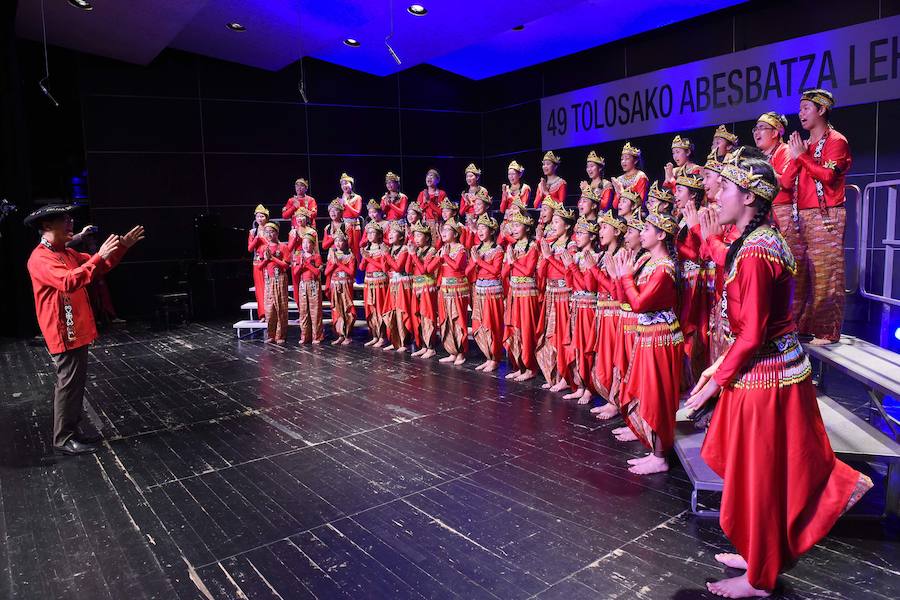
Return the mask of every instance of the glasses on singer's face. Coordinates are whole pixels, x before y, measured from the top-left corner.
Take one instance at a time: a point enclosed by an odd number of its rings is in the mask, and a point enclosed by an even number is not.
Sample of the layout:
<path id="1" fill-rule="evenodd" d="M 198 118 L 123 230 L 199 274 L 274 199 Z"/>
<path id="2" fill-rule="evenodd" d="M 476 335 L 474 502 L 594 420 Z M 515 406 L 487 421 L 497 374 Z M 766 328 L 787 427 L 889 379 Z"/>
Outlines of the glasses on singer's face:
<path id="1" fill-rule="evenodd" d="M 774 128 L 768 126 L 762 125 L 756 125 L 751 129 L 752 133 L 762 132 L 769 131 L 774 131 Z"/>

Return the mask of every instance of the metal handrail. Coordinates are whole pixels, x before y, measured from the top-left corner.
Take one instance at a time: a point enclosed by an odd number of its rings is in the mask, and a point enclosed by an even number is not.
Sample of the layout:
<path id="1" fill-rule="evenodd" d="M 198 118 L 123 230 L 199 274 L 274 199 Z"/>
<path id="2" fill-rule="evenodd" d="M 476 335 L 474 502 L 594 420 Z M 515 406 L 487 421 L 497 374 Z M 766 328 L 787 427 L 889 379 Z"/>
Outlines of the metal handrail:
<path id="1" fill-rule="evenodd" d="M 845 294 L 854 294 L 859 290 L 860 284 L 860 270 L 859 266 L 860 260 L 860 256 L 864 254 L 861 250 L 861 243 L 862 221 L 860 217 L 862 208 L 862 193 L 859 186 L 852 184 L 845 186 L 845 205 L 846 203 L 846 191 L 852 190 L 855 194 L 855 205 L 856 227 L 856 259 L 851 263 L 853 267 L 851 270 L 849 281 L 853 283 L 849 286 L 845 277 Z"/>
<path id="2" fill-rule="evenodd" d="M 862 195 L 861 219 L 858 215 L 860 226 L 858 243 L 859 247 L 858 256 L 858 278 L 859 290 L 862 297 L 892 306 L 900 306 L 900 300 L 889 296 L 892 290 L 893 278 L 893 262 L 895 246 L 900 246 L 900 240 L 894 238 L 896 227 L 898 187 L 900 189 L 900 179 L 874 182 L 866 186 Z M 867 260 L 870 249 L 869 242 L 870 207 L 875 191 L 882 188 L 888 188 L 888 204 L 885 231 L 885 236 L 892 236 L 881 241 L 884 245 L 885 254 L 882 290 L 884 294 L 877 294 L 867 290 Z"/>

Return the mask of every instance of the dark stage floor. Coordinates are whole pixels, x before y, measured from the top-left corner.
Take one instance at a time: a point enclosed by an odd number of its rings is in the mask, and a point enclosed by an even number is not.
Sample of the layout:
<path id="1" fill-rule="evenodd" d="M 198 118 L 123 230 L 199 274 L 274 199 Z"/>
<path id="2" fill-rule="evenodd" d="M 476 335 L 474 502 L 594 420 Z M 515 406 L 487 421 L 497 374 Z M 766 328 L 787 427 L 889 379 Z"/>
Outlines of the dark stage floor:
<path id="1" fill-rule="evenodd" d="M 644 479 L 627 473 L 624 462 L 639 451 L 637 443 L 621 445 L 610 438 L 611 424 L 599 424 L 569 402 L 542 392 L 538 383 L 516 384 L 473 371 L 474 361 L 460 368 L 362 348 L 275 346 L 236 341 L 230 327 L 193 325 L 170 333 L 124 330 L 106 334 L 92 351 L 87 398 L 91 418 L 110 439 L 97 456 L 57 459 L 49 455 L 51 372 L 46 351 L 40 343 L 10 342 L 0 346 L 0 420 L 0 598 L 77 599 L 272 598 L 710 598 L 703 581 L 725 575 L 711 555 L 728 547 L 717 523 L 690 515 L 688 486 L 682 469 Z M 895 522 L 847 518 L 782 580 L 786 598 L 897 598 L 900 594 L 900 549 Z M 883 489 L 877 489 L 861 511 L 879 512 Z"/>

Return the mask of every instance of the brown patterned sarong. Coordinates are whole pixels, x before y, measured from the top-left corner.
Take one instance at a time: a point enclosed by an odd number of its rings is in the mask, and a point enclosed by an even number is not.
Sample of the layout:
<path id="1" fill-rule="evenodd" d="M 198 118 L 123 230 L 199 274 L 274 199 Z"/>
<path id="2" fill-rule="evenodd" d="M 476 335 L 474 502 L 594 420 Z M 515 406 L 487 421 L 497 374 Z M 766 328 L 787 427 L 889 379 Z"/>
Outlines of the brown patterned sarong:
<path id="1" fill-rule="evenodd" d="M 324 336 L 322 316 L 322 300 L 321 287 L 318 281 L 314 280 L 298 281 L 295 290 L 295 299 L 298 308 L 301 342 L 314 340 L 321 341 Z"/>
<path id="2" fill-rule="evenodd" d="M 811 302 L 810 296 L 808 259 L 807 252 L 807 240 L 800 234 L 799 224 L 792 219 L 792 205 L 787 205 L 777 205 L 772 208 L 779 230 L 785 239 L 797 265 L 797 272 L 794 277 L 794 287 L 792 303 L 792 315 L 795 323 L 799 323 L 803 318 L 804 314 Z M 819 209 L 809 209 L 818 212 Z"/>
<path id="3" fill-rule="evenodd" d="M 842 206 L 828 208 L 826 215 L 818 208 L 800 210 L 800 232 L 806 245 L 807 257 L 806 265 L 810 291 L 810 300 L 798 322 L 799 333 L 833 341 L 839 341 L 842 326 L 845 302 L 845 276 L 844 237 L 846 221 L 846 209 Z M 798 272 L 800 267 L 798 260 Z"/>
<path id="4" fill-rule="evenodd" d="M 269 340 L 280 341 L 285 340 L 288 323 L 288 304 L 289 300 L 288 287 L 288 275 L 277 270 L 274 275 L 265 274 L 265 313 L 267 317 L 267 332 Z"/>

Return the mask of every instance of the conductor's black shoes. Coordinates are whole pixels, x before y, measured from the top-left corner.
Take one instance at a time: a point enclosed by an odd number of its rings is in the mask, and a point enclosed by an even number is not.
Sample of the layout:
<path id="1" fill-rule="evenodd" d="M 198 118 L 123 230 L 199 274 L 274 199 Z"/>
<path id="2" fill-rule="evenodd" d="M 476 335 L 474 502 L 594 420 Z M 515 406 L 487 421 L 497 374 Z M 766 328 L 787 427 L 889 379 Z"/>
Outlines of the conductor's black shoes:
<path id="1" fill-rule="evenodd" d="M 61 446 L 54 446 L 54 451 L 60 454 L 71 455 L 91 454 L 97 452 L 97 446 L 81 442 L 71 437 L 66 443 Z"/>

